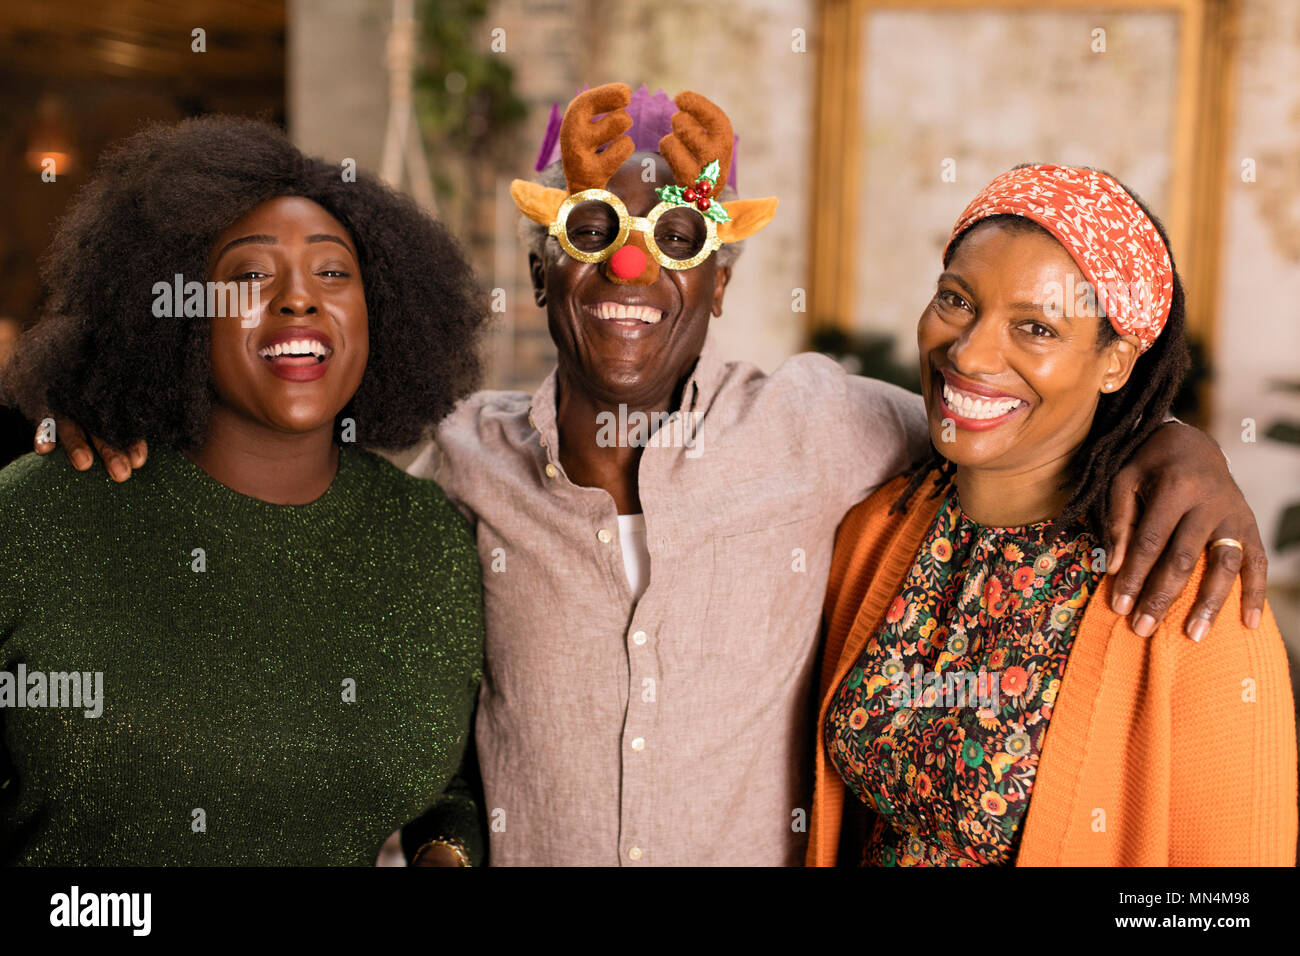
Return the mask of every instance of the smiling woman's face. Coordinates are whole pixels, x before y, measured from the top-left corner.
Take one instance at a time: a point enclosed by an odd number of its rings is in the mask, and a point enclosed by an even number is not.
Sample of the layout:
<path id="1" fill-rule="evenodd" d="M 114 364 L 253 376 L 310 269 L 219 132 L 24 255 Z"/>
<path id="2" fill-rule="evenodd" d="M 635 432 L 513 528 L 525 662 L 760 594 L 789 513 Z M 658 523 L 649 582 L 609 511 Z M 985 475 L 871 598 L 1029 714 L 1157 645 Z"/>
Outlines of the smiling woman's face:
<path id="1" fill-rule="evenodd" d="M 991 222 L 975 226 L 957 247 L 918 326 L 922 383 L 932 440 L 944 457 L 960 466 L 1019 473 L 1058 462 L 1063 467 L 1088 434 L 1100 396 L 1120 389 L 1127 380 L 1137 356 L 1136 340 L 1126 336 L 1099 347 L 1100 324 L 1108 320 L 1091 315 L 1062 315 L 1052 302 L 1060 306 L 1060 290 L 1076 289 L 1086 281 L 1065 249 L 1050 235 Z"/>
<path id="2" fill-rule="evenodd" d="M 279 197 L 255 208 L 225 230 L 214 245 L 209 279 L 221 282 L 256 282 L 260 288 L 260 308 L 247 329 L 239 317 L 213 318 L 211 338 L 213 383 L 221 404 L 242 417 L 283 432 L 299 433 L 329 426 L 359 388 L 368 358 L 368 319 L 359 264 L 353 240 L 341 224 L 318 204 L 302 197 Z"/>
<path id="3" fill-rule="evenodd" d="M 722 295 L 730 272 L 716 267 L 716 254 L 694 268 L 679 270 L 661 269 L 650 284 L 619 284 L 610 280 L 609 263 L 587 264 L 561 253 L 532 264 L 534 283 L 548 312 L 548 324 L 566 374 L 597 400 L 635 405 L 652 403 L 671 393 L 699 355 L 711 315 L 721 314 Z M 644 216 L 660 202 L 654 188 L 675 182 L 670 168 L 660 155 L 638 151 L 611 178 L 605 188 L 620 197 L 631 216 Z M 648 158 L 655 163 L 655 181 L 646 182 L 642 175 L 643 161 Z"/>

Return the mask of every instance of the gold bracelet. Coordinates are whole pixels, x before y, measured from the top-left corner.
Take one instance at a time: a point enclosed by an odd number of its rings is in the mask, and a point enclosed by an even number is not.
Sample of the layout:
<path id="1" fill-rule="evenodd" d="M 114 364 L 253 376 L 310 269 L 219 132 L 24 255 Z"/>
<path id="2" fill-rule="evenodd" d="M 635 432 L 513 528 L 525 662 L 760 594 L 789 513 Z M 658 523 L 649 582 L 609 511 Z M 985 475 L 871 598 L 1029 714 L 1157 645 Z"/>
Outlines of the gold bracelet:
<path id="1" fill-rule="evenodd" d="M 462 841 L 454 838 L 435 838 L 420 846 L 413 856 L 412 861 L 412 866 L 418 865 L 421 858 L 426 852 L 436 847 L 444 847 L 451 850 L 456 856 L 460 867 L 470 867 L 470 863 L 468 853 Z"/>

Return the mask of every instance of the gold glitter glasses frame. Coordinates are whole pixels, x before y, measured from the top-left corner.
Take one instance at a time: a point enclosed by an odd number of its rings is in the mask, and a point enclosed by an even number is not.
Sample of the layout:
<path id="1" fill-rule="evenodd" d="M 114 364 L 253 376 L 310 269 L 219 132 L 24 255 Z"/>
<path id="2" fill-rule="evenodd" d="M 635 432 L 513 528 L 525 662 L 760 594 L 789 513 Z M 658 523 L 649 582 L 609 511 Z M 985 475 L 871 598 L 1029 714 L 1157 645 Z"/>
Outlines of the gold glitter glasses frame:
<path id="1" fill-rule="evenodd" d="M 685 270 L 699 265 L 721 246 L 722 240 L 718 237 L 715 221 L 694 211 L 705 224 L 706 239 L 702 248 L 694 257 L 682 260 L 672 258 L 661 251 L 654 239 L 654 231 L 659 218 L 671 209 L 684 208 L 679 204 L 661 202 L 652 209 L 646 217 L 630 217 L 626 206 L 618 196 L 604 189 L 596 188 L 582 191 L 568 196 L 559 207 L 555 220 L 548 228 L 548 233 L 556 238 L 569 256 L 586 263 L 597 263 L 605 261 L 626 244 L 629 233 L 634 229 L 643 233 L 648 251 L 662 267 L 675 270 Z M 611 207 L 618 219 L 619 230 L 614 240 L 606 247 L 595 252 L 585 252 L 576 248 L 568 238 L 566 226 L 569 215 L 576 206 L 586 201 L 600 201 Z"/>

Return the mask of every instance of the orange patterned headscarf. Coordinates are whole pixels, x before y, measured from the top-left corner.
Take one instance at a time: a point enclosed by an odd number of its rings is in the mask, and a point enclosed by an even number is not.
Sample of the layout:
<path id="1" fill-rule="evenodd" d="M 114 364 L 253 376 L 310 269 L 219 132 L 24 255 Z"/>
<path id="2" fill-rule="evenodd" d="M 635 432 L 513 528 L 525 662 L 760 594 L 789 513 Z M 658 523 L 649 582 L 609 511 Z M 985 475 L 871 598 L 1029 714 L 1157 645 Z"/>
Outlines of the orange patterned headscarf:
<path id="1" fill-rule="evenodd" d="M 959 217 L 944 252 L 945 263 L 957 238 L 978 221 L 998 214 L 1018 214 L 1043 226 L 1062 244 L 1095 290 L 1097 302 L 1118 334 L 1136 336 L 1143 352 L 1152 346 L 1168 319 L 1172 302 L 1173 266 L 1166 246 L 1151 219 L 1121 185 L 1106 173 L 1058 165 L 1035 165 L 1011 170 L 996 178 L 975 197 Z"/>

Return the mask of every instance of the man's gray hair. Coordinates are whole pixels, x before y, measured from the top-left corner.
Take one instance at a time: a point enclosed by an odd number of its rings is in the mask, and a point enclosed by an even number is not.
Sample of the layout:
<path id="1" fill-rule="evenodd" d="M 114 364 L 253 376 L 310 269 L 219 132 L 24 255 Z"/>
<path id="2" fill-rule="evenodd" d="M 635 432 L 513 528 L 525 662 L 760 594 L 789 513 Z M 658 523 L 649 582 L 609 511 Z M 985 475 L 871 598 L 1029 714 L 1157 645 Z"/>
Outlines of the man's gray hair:
<path id="1" fill-rule="evenodd" d="M 521 215 L 519 230 L 520 235 L 528 245 L 529 251 L 545 261 L 548 252 L 552 255 L 564 254 L 557 239 L 548 235 L 547 228 Z M 538 185 L 568 191 L 561 162 L 557 161 L 547 166 L 534 180 Z M 715 265 L 719 268 L 732 268 L 743 250 L 744 241 L 722 244 L 714 255 Z M 720 198 L 724 203 L 738 198 L 737 191 L 728 183 L 722 191 Z"/>

